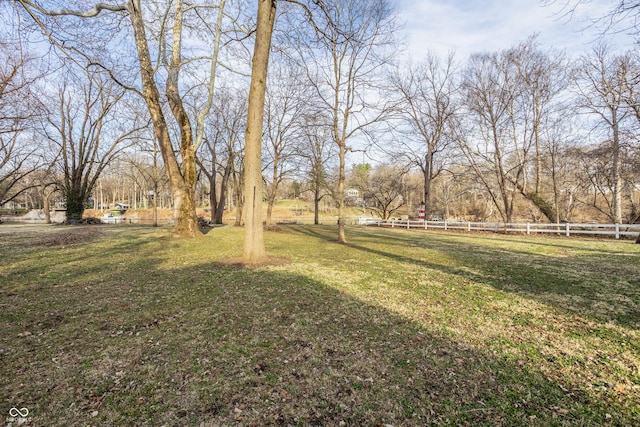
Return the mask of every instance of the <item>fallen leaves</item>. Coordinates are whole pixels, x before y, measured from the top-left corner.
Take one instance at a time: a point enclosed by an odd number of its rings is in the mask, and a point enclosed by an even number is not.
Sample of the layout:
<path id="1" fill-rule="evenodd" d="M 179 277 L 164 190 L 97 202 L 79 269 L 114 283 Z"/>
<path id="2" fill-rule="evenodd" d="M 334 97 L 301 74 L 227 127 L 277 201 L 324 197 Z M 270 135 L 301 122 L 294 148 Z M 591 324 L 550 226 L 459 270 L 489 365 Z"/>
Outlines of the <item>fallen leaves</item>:
<path id="1" fill-rule="evenodd" d="M 219 258 L 231 258 L 241 233 L 232 227 L 216 229 L 215 239 L 159 241 L 160 231 L 114 231 L 110 239 L 86 240 L 68 248 L 48 247 L 36 254 L 25 249 L 9 260 L 10 286 L 11 303 L 3 306 L 2 364 L 12 375 L 0 391 L 9 398 L 31 399 L 62 414 L 67 408 L 76 408 L 65 417 L 52 415 L 52 425 L 88 423 L 171 425 L 367 425 L 383 427 L 409 425 L 483 425 L 589 423 L 611 419 L 631 426 L 640 393 L 634 382 L 639 360 L 636 329 L 598 320 L 599 313 L 584 305 L 589 288 L 549 288 L 554 271 L 536 267 L 536 277 L 509 275 L 507 270 L 528 265 L 537 256 L 521 246 L 511 252 L 503 248 L 512 238 L 488 242 L 458 236 L 454 242 L 446 236 L 359 231 L 351 246 L 335 247 L 302 231 L 273 233 L 274 255 L 293 260 L 288 264 L 243 268 L 218 263 Z M 612 298 L 612 287 L 602 287 L 595 296 L 621 302 L 617 313 L 629 313 L 633 298 Z M 579 249 L 561 261 L 585 260 Z M 574 296 L 579 298 L 565 311 Z"/>

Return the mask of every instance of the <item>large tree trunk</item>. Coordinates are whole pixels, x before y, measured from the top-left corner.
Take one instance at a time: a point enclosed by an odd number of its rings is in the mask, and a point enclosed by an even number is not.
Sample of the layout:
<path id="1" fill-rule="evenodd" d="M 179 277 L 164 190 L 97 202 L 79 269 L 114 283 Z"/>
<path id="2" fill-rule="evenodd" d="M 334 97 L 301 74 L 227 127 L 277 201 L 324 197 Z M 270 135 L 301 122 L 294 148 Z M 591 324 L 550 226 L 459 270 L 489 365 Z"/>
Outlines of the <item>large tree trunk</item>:
<path id="1" fill-rule="evenodd" d="M 85 197 L 83 193 L 79 183 L 70 182 L 67 187 L 65 196 L 66 200 L 66 214 L 65 216 L 67 221 L 77 221 L 82 219 L 84 211 L 84 205 Z"/>
<path id="2" fill-rule="evenodd" d="M 218 224 L 223 224 L 224 207 L 226 203 L 226 190 L 222 188 L 220 198 L 216 207 L 215 211 L 215 215 L 213 218 L 213 223 Z"/>
<path id="3" fill-rule="evenodd" d="M 243 225 L 243 220 L 244 198 L 243 191 L 244 185 L 243 178 L 244 174 L 244 170 L 240 171 L 239 173 L 234 170 L 232 173 L 234 193 L 233 195 L 235 207 L 235 217 L 234 226 L 239 227 Z"/>
<path id="4" fill-rule="evenodd" d="M 192 237 L 197 236 L 202 234 L 199 228 L 199 224 L 195 209 L 194 191 L 190 188 L 186 188 L 182 187 L 174 190 L 174 217 L 175 223 L 174 236 Z"/>
<path id="5" fill-rule="evenodd" d="M 183 143 L 182 147 L 184 175 L 176 158 L 167 125 L 161 105 L 159 92 L 154 79 L 155 72 L 150 55 L 139 0 L 132 0 L 126 5 L 131 21 L 140 64 L 143 97 L 147 105 L 154 127 L 154 133 L 159 145 L 175 201 L 174 209 L 175 235 L 195 237 L 203 234 L 199 229 L 195 206 L 194 190 L 193 185 L 195 181 L 195 158 L 191 156 L 193 150 L 185 149 L 185 139 L 187 131 L 184 127 L 184 121 L 180 121 Z M 168 87 L 168 91 L 172 88 Z"/>
<path id="6" fill-rule="evenodd" d="M 236 213 L 235 217 L 234 226 L 238 227 L 242 226 L 242 224 L 243 218 L 242 220 L 243 212 L 243 206 L 241 201 L 237 199 L 236 208 Z"/>
<path id="7" fill-rule="evenodd" d="M 208 179 L 210 191 L 209 192 L 210 218 L 210 222 L 216 224 L 223 224 L 223 217 L 227 196 L 227 189 L 232 170 L 231 167 L 233 161 L 233 157 L 229 157 L 222 176 L 219 193 L 218 194 L 217 177 L 217 172 L 215 169 L 216 160 L 215 153 L 212 153 L 214 157 L 212 163 L 214 166 L 211 172 L 204 171 Z"/>
<path id="8" fill-rule="evenodd" d="M 258 7 L 256 37 L 252 63 L 252 73 L 248 107 L 247 125 L 245 151 L 245 172 L 244 211 L 245 225 L 243 259 L 244 263 L 253 264 L 262 262 L 267 258 L 264 243 L 262 217 L 262 196 L 263 192 L 262 171 L 262 134 L 267 74 L 272 33 L 276 14 L 276 0 L 258 0 Z"/>
<path id="9" fill-rule="evenodd" d="M 266 225 L 268 226 L 272 225 L 272 217 L 273 209 L 277 195 L 277 171 L 274 167 L 273 183 L 268 193 L 267 204 Z"/>

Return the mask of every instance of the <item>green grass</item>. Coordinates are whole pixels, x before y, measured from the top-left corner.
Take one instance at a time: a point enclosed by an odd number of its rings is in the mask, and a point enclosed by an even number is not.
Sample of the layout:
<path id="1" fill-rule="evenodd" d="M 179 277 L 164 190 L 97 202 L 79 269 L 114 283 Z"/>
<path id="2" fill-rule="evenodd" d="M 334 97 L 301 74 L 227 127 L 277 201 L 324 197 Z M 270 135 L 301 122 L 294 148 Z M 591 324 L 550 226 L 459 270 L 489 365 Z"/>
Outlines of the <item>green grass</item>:
<path id="1" fill-rule="evenodd" d="M 241 255 L 243 230 L 229 226 L 214 229 L 201 239 L 171 239 L 170 230 L 128 226 L 29 227 L 0 225 L 0 408 L 10 424 L 10 408 L 28 408 L 31 425 L 86 426 L 367 425 L 419 426 L 424 425 L 514 426 L 563 425 L 640 425 L 640 246 L 627 242 L 479 234 L 475 235 L 349 227 L 349 245 L 336 245 L 337 228 L 330 226 L 286 226 L 279 232 L 266 232 L 267 251 L 279 261 L 271 265 L 244 269 L 227 261 Z"/>

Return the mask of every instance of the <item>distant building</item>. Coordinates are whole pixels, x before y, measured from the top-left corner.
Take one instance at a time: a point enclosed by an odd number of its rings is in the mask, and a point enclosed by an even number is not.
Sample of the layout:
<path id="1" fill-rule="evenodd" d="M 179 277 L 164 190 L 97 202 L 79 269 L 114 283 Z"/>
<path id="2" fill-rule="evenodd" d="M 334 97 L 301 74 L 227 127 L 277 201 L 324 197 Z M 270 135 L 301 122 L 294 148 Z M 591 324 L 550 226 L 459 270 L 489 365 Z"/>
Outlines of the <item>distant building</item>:
<path id="1" fill-rule="evenodd" d="M 356 200 L 359 196 L 359 190 L 354 188 L 350 188 L 345 191 L 345 197 L 348 198 L 356 198 Z"/>

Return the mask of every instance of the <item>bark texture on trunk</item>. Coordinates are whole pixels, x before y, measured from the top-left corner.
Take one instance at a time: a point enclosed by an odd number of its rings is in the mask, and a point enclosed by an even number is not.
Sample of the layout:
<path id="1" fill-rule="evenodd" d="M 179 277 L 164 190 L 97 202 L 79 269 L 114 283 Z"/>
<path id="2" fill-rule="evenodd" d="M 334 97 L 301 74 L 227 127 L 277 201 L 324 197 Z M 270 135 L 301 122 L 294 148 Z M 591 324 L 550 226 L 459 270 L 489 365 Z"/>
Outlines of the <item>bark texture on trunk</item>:
<path id="1" fill-rule="evenodd" d="M 131 21 L 140 65 L 143 97 L 148 108 L 154 128 L 154 135 L 158 143 L 175 200 L 174 210 L 175 236 L 184 236 L 195 237 L 203 235 L 199 229 L 195 206 L 194 188 L 192 184 L 195 180 L 195 157 L 190 156 L 190 150 L 185 149 L 185 135 L 186 129 L 181 129 L 181 134 L 183 138 L 182 147 L 184 175 L 176 158 L 166 120 L 161 105 L 159 92 L 154 79 L 155 70 L 152 63 L 139 1 L 133 0 L 126 4 Z M 176 94 L 168 93 L 170 98 Z M 191 132 L 190 125 L 187 132 Z M 168 92 L 173 88 L 168 87 Z M 180 121 L 181 126 L 185 123 Z M 171 106 L 175 109 L 175 105 Z"/>
<path id="2" fill-rule="evenodd" d="M 245 231 L 244 235 L 243 262 L 249 264 L 255 264 L 265 261 L 267 257 L 264 242 L 262 206 L 263 185 L 262 174 L 262 134 L 267 74 L 272 33 L 275 20 L 276 0 L 258 0 L 258 8 L 256 38 L 252 63 L 252 73 L 248 107 L 245 153 L 244 212 Z"/>

